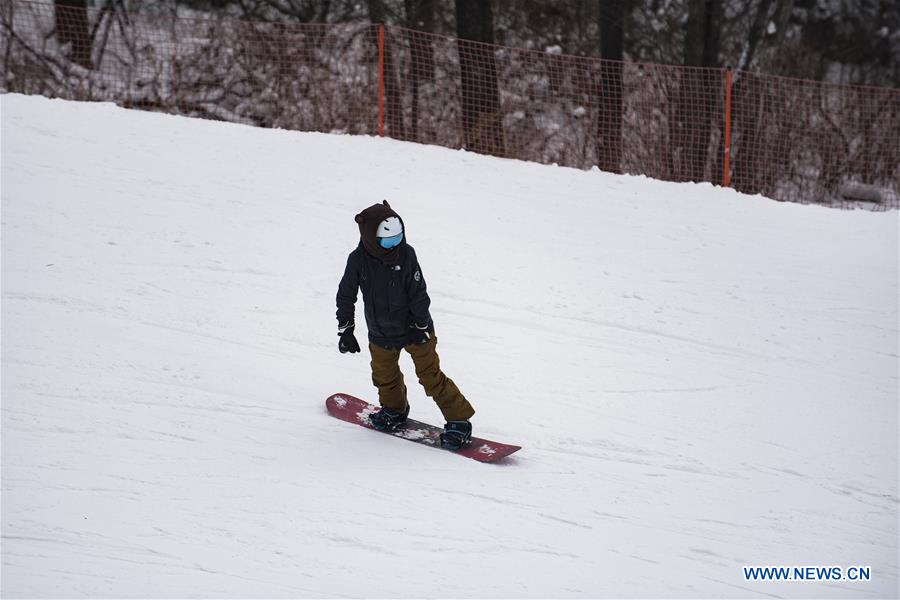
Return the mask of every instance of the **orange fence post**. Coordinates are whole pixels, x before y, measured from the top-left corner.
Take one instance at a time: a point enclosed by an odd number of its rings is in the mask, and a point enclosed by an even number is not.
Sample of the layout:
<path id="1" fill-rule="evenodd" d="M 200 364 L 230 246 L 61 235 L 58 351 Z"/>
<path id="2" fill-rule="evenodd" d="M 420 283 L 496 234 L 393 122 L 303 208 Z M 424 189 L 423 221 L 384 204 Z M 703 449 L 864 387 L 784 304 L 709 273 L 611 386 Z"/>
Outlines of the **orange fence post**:
<path id="1" fill-rule="evenodd" d="M 379 23 L 378 32 L 378 96 L 377 100 L 378 110 L 378 133 L 379 137 L 383 137 L 384 133 L 384 30 L 384 25 Z"/>
<path id="2" fill-rule="evenodd" d="M 728 187 L 730 183 L 730 168 L 731 130 L 731 102 L 732 80 L 732 70 L 730 66 L 725 70 L 725 96 L 724 137 L 723 144 L 724 148 L 723 165 L 723 172 L 722 183 L 723 187 Z"/>

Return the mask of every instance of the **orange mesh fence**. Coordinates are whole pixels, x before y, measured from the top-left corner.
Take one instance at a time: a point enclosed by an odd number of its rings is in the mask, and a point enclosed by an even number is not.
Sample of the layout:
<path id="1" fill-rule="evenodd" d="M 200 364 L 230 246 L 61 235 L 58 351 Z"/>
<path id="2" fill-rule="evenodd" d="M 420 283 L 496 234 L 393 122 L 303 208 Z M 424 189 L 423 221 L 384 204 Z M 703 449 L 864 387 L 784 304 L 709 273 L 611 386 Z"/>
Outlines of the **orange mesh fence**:
<path id="1" fill-rule="evenodd" d="M 87 10 L 58 4 L 5 0 L 0 7 L 1 90 L 81 100 L 105 100 L 128 106 L 284 129 L 378 135 L 519 159 L 647 176 L 671 181 L 706 181 L 781 200 L 883 209 L 900 208 L 900 89 L 837 85 L 719 69 L 617 62 L 489 45 L 400 28 L 366 23 L 318 24 L 257 22 L 228 18 L 176 18 L 170 15 L 122 12 L 118 3 Z"/>
<path id="2" fill-rule="evenodd" d="M 741 72 L 736 75 L 732 90 L 732 186 L 741 191 L 761 194 L 777 199 L 827 202 L 836 198 L 846 203 L 855 199 L 900 208 L 900 90 L 896 89 L 839 85 Z"/>
<path id="3" fill-rule="evenodd" d="M 112 101 L 122 105 L 270 127 L 315 131 L 372 134 L 376 118 L 377 49 L 372 43 L 374 28 L 367 24 L 301 26 L 230 19 L 177 18 L 167 15 L 125 13 L 118 9 L 86 10 L 44 3 L 3 2 L 2 13 L 3 90 L 71 99 Z"/>

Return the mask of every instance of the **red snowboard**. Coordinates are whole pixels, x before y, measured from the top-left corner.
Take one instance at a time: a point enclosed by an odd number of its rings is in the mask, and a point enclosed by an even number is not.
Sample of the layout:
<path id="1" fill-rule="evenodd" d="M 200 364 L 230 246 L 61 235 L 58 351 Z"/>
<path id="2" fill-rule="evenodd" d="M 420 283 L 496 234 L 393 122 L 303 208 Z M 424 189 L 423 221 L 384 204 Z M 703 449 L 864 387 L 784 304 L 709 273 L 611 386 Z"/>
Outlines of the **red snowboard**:
<path id="1" fill-rule="evenodd" d="M 345 421 L 373 429 L 368 416 L 379 408 L 353 396 L 345 394 L 336 394 L 326 398 L 326 407 L 331 415 Z M 495 462 L 519 450 L 520 446 L 504 444 L 473 437 L 470 442 L 458 450 L 452 452 L 483 462 Z M 440 448 L 440 434 L 444 429 L 413 420 L 408 418 L 404 425 L 392 432 L 385 432 L 391 435 L 434 447 Z"/>

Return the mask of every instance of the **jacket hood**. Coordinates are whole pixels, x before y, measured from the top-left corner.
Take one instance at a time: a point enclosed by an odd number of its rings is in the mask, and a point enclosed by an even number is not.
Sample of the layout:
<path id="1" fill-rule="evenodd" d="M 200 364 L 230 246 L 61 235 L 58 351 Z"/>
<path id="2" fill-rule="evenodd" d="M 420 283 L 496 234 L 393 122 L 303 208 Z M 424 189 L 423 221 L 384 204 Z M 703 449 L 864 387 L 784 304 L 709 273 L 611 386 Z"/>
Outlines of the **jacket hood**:
<path id="1" fill-rule="evenodd" d="M 393 264 L 399 262 L 400 250 L 406 243 L 406 228 L 401 217 L 392 209 L 386 200 L 381 203 L 372 205 L 355 216 L 355 220 L 359 228 L 361 241 L 366 251 L 372 256 L 386 263 Z M 403 238 L 400 244 L 390 249 L 382 248 L 378 242 L 376 233 L 380 224 L 390 217 L 395 217 L 400 220 L 403 230 Z"/>

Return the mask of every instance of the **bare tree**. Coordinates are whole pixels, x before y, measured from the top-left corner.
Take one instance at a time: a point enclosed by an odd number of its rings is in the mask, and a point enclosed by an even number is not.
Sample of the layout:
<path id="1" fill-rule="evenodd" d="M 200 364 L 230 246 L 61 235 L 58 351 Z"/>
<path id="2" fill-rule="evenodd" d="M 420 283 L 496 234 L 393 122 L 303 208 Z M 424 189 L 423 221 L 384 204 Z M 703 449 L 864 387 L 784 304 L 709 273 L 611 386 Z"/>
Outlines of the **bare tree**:
<path id="1" fill-rule="evenodd" d="M 502 119 L 494 49 L 490 44 L 494 43 L 493 18 L 490 0 L 456 0 L 457 34 L 457 47 L 461 72 L 462 118 L 465 147 L 476 152 L 504 156 L 506 152 L 502 126 Z"/>
<path id="2" fill-rule="evenodd" d="M 623 108 L 624 87 L 623 72 L 624 26 L 624 0 L 599 0 L 600 42 L 600 54 L 602 59 L 606 59 L 601 66 L 601 74 L 599 86 L 599 112 L 597 128 L 597 149 L 598 165 L 601 170 L 617 173 L 621 172 Z"/>
<path id="3" fill-rule="evenodd" d="M 722 89 L 719 73 L 705 68 L 719 67 L 719 31 L 722 14 L 722 0 L 689 0 L 683 53 L 685 67 L 699 67 L 682 70 L 681 80 L 671 135 L 676 157 L 673 179 L 688 181 L 702 181 L 708 179 L 705 175 L 709 154 L 711 132 L 716 128 Z"/>
<path id="4" fill-rule="evenodd" d="M 411 120 L 409 130 L 409 138 L 418 142 L 420 89 L 422 82 L 434 80 L 434 38 L 430 34 L 434 32 L 435 24 L 435 0 L 405 0 L 406 25 L 409 29 L 407 35 L 410 48 L 410 59 L 409 76 L 411 91 Z M 427 33 L 420 35 L 419 31 Z"/>
<path id="5" fill-rule="evenodd" d="M 754 19 L 748 33 L 747 42 L 742 51 L 736 67 L 740 71 L 746 70 L 752 65 L 759 45 L 770 17 L 770 10 L 774 0 L 760 0 Z"/>
<path id="6" fill-rule="evenodd" d="M 70 45 L 69 59 L 87 69 L 93 69 L 93 64 L 91 55 L 92 45 L 92 38 L 87 15 L 87 0 L 55 0 L 56 35 L 60 45 L 65 46 Z"/>

